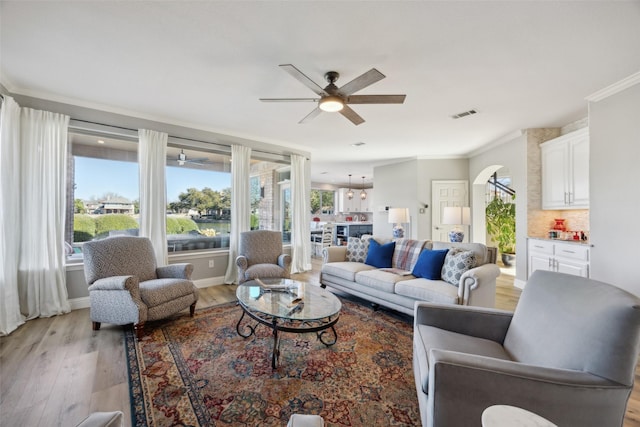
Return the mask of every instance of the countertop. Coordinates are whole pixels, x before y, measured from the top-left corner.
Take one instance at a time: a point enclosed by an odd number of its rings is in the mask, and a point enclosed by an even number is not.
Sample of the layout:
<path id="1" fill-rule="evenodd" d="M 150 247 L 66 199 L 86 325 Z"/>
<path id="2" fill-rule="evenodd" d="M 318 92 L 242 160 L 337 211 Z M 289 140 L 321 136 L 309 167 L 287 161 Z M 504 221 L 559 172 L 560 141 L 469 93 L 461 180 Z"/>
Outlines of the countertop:
<path id="1" fill-rule="evenodd" d="M 373 223 L 372 222 L 364 221 L 345 221 L 343 222 L 336 222 L 335 225 L 373 225 Z"/>
<path id="2" fill-rule="evenodd" d="M 540 240 L 545 241 L 555 241 L 580 245 L 590 245 L 590 243 L 587 239 L 587 241 L 568 239 L 554 239 L 542 237 L 533 237 L 529 236 L 528 239 Z"/>

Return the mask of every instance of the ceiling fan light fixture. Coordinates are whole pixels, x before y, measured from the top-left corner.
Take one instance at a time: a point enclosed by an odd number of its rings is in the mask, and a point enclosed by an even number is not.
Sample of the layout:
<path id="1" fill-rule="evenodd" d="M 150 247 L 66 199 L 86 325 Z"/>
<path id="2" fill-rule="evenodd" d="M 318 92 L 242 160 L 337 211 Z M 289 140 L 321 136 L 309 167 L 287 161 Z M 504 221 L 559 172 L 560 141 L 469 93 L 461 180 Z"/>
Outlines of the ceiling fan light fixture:
<path id="1" fill-rule="evenodd" d="M 323 98 L 319 101 L 319 108 L 326 112 L 336 112 L 341 111 L 344 107 L 344 101 L 339 97 L 334 95 L 330 95 Z"/>

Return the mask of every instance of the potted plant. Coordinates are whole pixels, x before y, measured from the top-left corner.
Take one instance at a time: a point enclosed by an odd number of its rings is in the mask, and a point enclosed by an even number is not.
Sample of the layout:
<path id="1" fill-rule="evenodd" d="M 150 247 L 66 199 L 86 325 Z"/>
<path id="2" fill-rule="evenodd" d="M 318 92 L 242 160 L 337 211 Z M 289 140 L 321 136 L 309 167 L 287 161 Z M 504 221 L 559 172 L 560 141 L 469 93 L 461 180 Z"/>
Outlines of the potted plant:
<path id="1" fill-rule="evenodd" d="M 511 266 L 515 257 L 515 247 L 516 241 L 515 226 L 516 222 L 515 203 L 507 202 L 496 196 L 486 207 L 486 228 L 493 241 L 497 242 L 499 251 L 501 255 L 504 266 Z M 511 199 L 515 199 L 515 194 Z"/>

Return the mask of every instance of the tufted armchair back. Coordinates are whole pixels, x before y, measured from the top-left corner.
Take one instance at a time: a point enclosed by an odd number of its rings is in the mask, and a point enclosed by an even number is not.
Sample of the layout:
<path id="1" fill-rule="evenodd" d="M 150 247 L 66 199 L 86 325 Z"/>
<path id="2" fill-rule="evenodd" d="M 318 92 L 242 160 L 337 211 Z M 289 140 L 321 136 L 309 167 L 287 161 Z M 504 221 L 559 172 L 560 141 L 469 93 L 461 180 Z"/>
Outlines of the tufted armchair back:
<path id="1" fill-rule="evenodd" d="M 239 255 L 245 256 L 248 262 L 248 266 L 259 264 L 278 264 L 278 258 L 283 252 L 282 233 L 278 231 L 260 230 L 252 230 L 254 231 L 242 232 L 240 236 L 239 249 Z"/>
<path id="2" fill-rule="evenodd" d="M 123 276 L 132 275 L 137 277 L 141 282 L 157 278 L 155 257 L 151 241 L 145 237 L 123 236 L 116 236 L 99 240 L 87 242 L 83 245 L 83 252 L 85 268 L 85 274 L 88 286 L 93 284 L 96 280 L 115 276 Z"/>

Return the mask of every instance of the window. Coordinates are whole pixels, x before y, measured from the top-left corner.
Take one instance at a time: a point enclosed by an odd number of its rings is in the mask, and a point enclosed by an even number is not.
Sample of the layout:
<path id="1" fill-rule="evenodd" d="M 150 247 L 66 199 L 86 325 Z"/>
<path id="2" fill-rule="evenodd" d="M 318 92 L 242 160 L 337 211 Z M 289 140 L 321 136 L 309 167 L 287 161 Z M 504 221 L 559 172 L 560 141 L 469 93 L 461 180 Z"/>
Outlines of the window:
<path id="1" fill-rule="evenodd" d="M 229 240 L 231 217 L 231 157 L 227 154 L 177 146 L 170 143 L 167 150 L 167 166 L 166 170 L 167 190 L 167 239 L 169 252 L 209 249 L 224 249 L 229 247 Z"/>
<path id="2" fill-rule="evenodd" d="M 80 253 L 83 242 L 119 234 L 128 234 L 137 235 L 139 198 L 137 152 L 137 144 L 135 140 L 107 138 L 69 133 L 71 156 L 70 155 L 67 185 L 67 220 L 65 239 L 75 253 Z"/>
<path id="3" fill-rule="evenodd" d="M 71 151 L 68 174 L 66 239 L 76 253 L 81 253 L 83 242 L 120 234 L 137 235 L 139 230 L 138 147 L 137 131 L 121 137 L 105 137 L 70 131 L 69 135 Z M 225 152 L 224 147 L 190 141 L 183 146 L 176 143 L 179 139 L 170 138 L 167 150 L 166 174 L 167 184 L 167 243 L 169 252 L 224 249 L 229 247 L 231 215 L 231 155 Z M 290 239 L 290 194 L 288 201 L 288 221 L 283 223 L 282 183 L 289 180 L 288 160 L 281 156 L 259 153 L 251 161 L 250 183 L 251 187 L 251 229 L 283 230 L 283 239 Z"/>
<path id="4" fill-rule="evenodd" d="M 283 196 L 281 190 L 282 186 L 289 183 L 290 166 L 285 166 L 284 160 L 277 161 L 265 160 L 256 157 L 251 160 L 250 194 L 251 210 L 251 229 L 272 230 L 279 230 L 283 232 L 283 242 L 287 243 L 290 242 L 290 220 L 288 223 L 288 229 L 284 227 L 285 223 L 281 220 L 284 216 L 282 205 Z"/>
<path id="5" fill-rule="evenodd" d="M 317 215 L 326 214 L 330 215 L 334 213 L 335 197 L 335 191 L 312 189 L 310 197 L 311 215 Z"/>
<path id="6" fill-rule="evenodd" d="M 83 242 L 121 234 L 137 235 L 139 227 L 139 192 L 138 187 L 137 136 L 123 139 L 100 137 L 70 133 L 72 152 L 69 171 L 68 199 L 67 242 L 71 244 L 74 252 L 80 253 Z M 229 155 L 179 147 L 170 145 L 167 150 L 167 242 L 169 252 L 205 249 L 222 249 L 229 248 L 231 179 Z"/>

